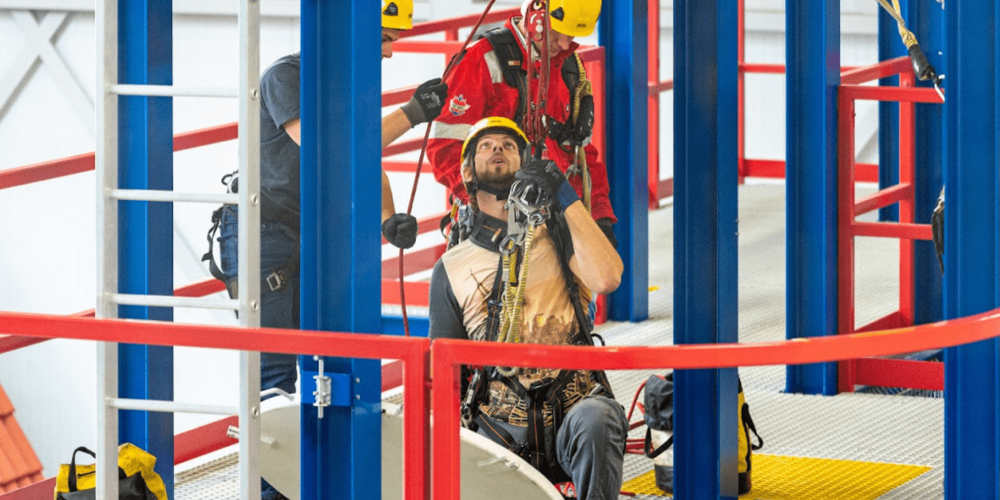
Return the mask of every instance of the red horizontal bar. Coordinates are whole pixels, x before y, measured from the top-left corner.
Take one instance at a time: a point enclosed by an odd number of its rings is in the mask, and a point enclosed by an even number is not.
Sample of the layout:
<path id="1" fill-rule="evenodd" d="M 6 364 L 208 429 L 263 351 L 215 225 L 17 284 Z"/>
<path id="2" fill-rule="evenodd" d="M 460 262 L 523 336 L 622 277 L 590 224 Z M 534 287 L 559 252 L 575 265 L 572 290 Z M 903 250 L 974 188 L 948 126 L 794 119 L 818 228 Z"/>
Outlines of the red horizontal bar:
<path id="1" fill-rule="evenodd" d="M 747 73 L 770 74 L 784 74 L 786 71 L 785 65 L 779 64 L 742 63 L 741 63 L 739 67 L 742 72 Z"/>
<path id="2" fill-rule="evenodd" d="M 179 324 L 167 322 L 120 320 L 116 319 L 94 319 L 49 315 L 6 312 L 0 312 L 0 333 L 47 338 L 58 338 L 155 345 L 209 348 L 372 359 L 409 359 L 421 355 L 430 347 L 427 339 L 374 334 L 365 334 L 361 337 L 354 333 L 197 325 Z"/>
<path id="3" fill-rule="evenodd" d="M 899 311 L 895 311 L 856 330 L 858 331 L 851 333 L 859 333 L 896 328 L 900 327 L 900 321 L 901 317 Z"/>
<path id="4" fill-rule="evenodd" d="M 403 385 L 403 363 L 397 360 L 395 360 L 383 365 L 381 370 L 382 374 L 381 391 L 383 392 Z"/>
<path id="5" fill-rule="evenodd" d="M 850 231 L 854 236 L 881 237 L 914 240 L 932 240 L 932 235 L 931 226 L 927 224 L 887 223 L 855 222 L 851 227 Z"/>
<path id="6" fill-rule="evenodd" d="M 187 285 L 177 289 L 173 292 L 175 296 L 192 297 L 202 297 L 217 292 L 226 290 L 224 284 L 220 281 L 212 278 L 202 281 Z M 0 335 L 0 354 L 48 341 L 46 338 L 26 337 L 11 335 Z M 79 313 L 71 314 L 72 317 L 85 317 L 93 318 L 95 313 L 94 309 L 90 309 Z"/>
<path id="7" fill-rule="evenodd" d="M 405 292 L 408 306 L 413 306 L 426 307 L 429 303 L 429 281 L 408 282 L 404 282 Z M 401 304 L 398 278 L 395 280 L 382 280 L 382 304 Z"/>
<path id="8" fill-rule="evenodd" d="M 899 184 L 894 186 L 884 189 L 858 200 L 855 205 L 854 215 L 858 216 L 868 212 L 886 207 L 907 199 L 911 199 L 914 194 L 913 186 L 909 184 Z"/>
<path id="9" fill-rule="evenodd" d="M 872 86 L 840 85 L 840 92 L 846 98 L 856 100 L 871 100 L 887 102 L 908 102 L 942 104 L 941 98 L 933 88 L 925 88 L 884 86 Z"/>
<path id="10" fill-rule="evenodd" d="M 649 83 L 649 94 L 658 94 L 669 90 L 673 90 L 674 86 L 674 80 L 667 80 L 656 83 Z"/>
<path id="11" fill-rule="evenodd" d="M 399 40 L 392 44 L 393 53 L 409 53 L 440 54 L 448 56 L 456 53 L 461 50 L 464 41 L 419 40 Z"/>
<path id="12" fill-rule="evenodd" d="M 744 177 L 771 178 L 781 179 L 785 178 L 785 162 L 780 160 L 743 159 Z M 856 166 L 856 175 L 855 177 L 857 182 L 878 182 L 878 164 L 857 163 Z"/>
<path id="13" fill-rule="evenodd" d="M 382 95 L 381 106 L 384 107 L 398 104 L 402 104 L 406 102 L 411 98 L 417 85 L 414 85 L 385 92 Z"/>
<path id="14" fill-rule="evenodd" d="M 868 82 L 897 75 L 906 71 L 913 71 L 908 56 L 903 56 L 881 62 L 873 65 L 850 69 L 841 73 L 841 85 L 857 85 Z"/>
<path id="15" fill-rule="evenodd" d="M 233 140 L 238 138 L 238 123 L 234 122 L 198 130 L 181 133 L 174 136 L 173 143 L 173 149 L 175 152 L 226 141 Z"/>
<path id="16" fill-rule="evenodd" d="M 87 153 L 81 155 L 40 163 L 8 169 L 0 171 L 0 190 L 29 184 L 55 178 L 67 176 L 93 170 L 95 169 L 95 153 Z"/>
<path id="17" fill-rule="evenodd" d="M 1000 308 L 973 316 L 919 326 L 872 332 L 820 337 L 799 338 L 785 341 L 724 344 L 697 344 L 662 346 L 630 346 L 598 347 L 476 342 L 463 340 L 436 339 L 432 349 L 433 364 L 438 368 L 463 364 L 529 367 L 546 367 L 576 370 L 661 370 L 665 368 L 696 369 L 818 363 L 876 356 L 883 356 L 956 346 L 994 338 L 1000 336 Z"/>
<path id="18" fill-rule="evenodd" d="M 670 178 L 659 181 L 657 194 L 658 194 L 659 201 L 674 195 L 674 178 Z"/>
<path id="19" fill-rule="evenodd" d="M 423 139 L 413 139 L 405 141 L 399 142 L 391 144 L 383 149 L 383 157 L 391 156 L 407 152 L 420 150 L 423 144 Z M 427 166 L 426 158 L 423 166 Z"/>
<path id="20" fill-rule="evenodd" d="M 206 454 L 238 443 L 237 439 L 229 437 L 227 433 L 229 426 L 239 427 L 239 421 L 238 416 L 231 416 L 179 434 L 174 436 L 174 465 L 179 464 Z"/>
<path id="21" fill-rule="evenodd" d="M 863 358 L 855 360 L 855 384 L 882 387 L 898 387 L 914 389 L 944 391 L 944 363 L 938 362 L 879 358 Z"/>
<path id="22" fill-rule="evenodd" d="M 444 254 L 446 248 L 446 244 L 442 243 L 441 244 L 412 252 L 406 253 L 404 257 L 404 276 L 433 268 L 438 259 Z M 382 261 L 382 276 L 384 280 L 395 280 L 399 278 L 399 257 L 394 257 Z"/>
<path id="23" fill-rule="evenodd" d="M 599 61 L 603 61 L 605 57 L 605 49 L 601 46 L 582 46 L 575 51 L 580 58 L 583 63 Z"/>
<path id="24" fill-rule="evenodd" d="M 416 170 L 417 161 L 382 161 L 382 169 L 387 172 L 393 172 L 414 173 Z"/>
<path id="25" fill-rule="evenodd" d="M 400 39 L 405 39 L 426 34 L 455 30 L 461 28 L 472 27 L 478 20 L 481 15 L 477 13 L 468 15 L 414 24 L 413 28 L 409 30 L 400 31 Z M 521 12 L 517 6 L 511 8 L 491 11 L 484 20 L 483 24 L 493 23 L 506 21 L 509 17 Z"/>
<path id="26" fill-rule="evenodd" d="M 743 159 L 743 172 L 745 177 L 772 178 L 785 178 L 785 161 L 780 160 Z"/>

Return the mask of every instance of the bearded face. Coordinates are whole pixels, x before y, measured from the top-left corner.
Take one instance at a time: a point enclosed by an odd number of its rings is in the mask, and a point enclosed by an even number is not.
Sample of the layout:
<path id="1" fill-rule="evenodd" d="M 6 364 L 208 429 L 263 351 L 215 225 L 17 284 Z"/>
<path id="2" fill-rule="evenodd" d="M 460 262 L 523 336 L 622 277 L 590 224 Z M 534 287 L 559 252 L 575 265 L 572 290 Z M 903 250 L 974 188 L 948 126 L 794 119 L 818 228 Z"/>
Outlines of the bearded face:
<path id="1" fill-rule="evenodd" d="M 513 184 L 516 171 L 520 168 L 521 159 L 519 145 L 511 136 L 501 133 L 483 135 L 477 144 L 474 159 L 477 180 L 480 184 L 495 187 L 499 189 L 507 189 Z"/>

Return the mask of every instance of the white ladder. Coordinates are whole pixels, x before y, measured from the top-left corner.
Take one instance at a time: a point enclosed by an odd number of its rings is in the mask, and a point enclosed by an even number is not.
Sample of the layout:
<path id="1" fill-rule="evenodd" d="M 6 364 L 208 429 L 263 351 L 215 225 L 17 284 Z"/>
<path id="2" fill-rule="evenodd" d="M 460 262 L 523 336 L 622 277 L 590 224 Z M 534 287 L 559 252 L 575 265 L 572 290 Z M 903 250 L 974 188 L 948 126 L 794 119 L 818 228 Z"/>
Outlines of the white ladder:
<path id="1" fill-rule="evenodd" d="M 117 318 L 119 305 L 166 307 L 194 307 L 238 310 L 241 327 L 260 327 L 260 277 L 259 120 L 259 0 L 239 0 L 238 24 L 240 53 L 240 82 L 239 89 L 191 88 L 157 85 L 122 85 L 118 76 L 118 0 L 96 0 L 95 19 L 97 38 L 97 143 L 96 147 L 97 209 L 97 318 Z M 140 190 L 124 190 L 118 188 L 118 99 L 120 95 L 209 97 L 239 97 L 239 194 L 210 195 Z M 194 202 L 238 204 L 239 300 L 226 300 L 120 294 L 118 287 L 118 200 L 137 200 L 151 202 Z M 255 500 L 260 498 L 259 470 L 256 461 L 260 444 L 260 353 L 240 352 L 240 393 L 238 405 L 232 407 L 186 404 L 169 401 L 123 399 L 118 397 L 118 343 L 98 343 L 97 353 L 98 401 L 98 437 L 97 498 L 118 498 L 118 410 L 125 409 L 151 411 L 239 415 L 240 449 L 240 499 Z M 171 462 L 174 457 L 157 457 Z"/>

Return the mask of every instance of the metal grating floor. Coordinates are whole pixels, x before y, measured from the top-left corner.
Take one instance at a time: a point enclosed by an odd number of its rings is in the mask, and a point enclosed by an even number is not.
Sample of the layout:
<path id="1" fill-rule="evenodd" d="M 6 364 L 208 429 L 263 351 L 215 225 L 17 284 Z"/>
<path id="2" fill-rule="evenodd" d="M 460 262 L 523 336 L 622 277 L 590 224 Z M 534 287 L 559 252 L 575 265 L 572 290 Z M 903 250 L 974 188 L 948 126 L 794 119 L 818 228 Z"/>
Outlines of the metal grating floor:
<path id="1" fill-rule="evenodd" d="M 761 454 L 921 465 L 931 469 L 878 498 L 882 500 L 934 500 L 943 498 L 943 398 L 889 396 L 857 393 L 827 397 L 784 394 L 785 366 L 740 368 L 739 372 L 755 422 L 766 445 Z M 740 342 L 759 342 L 785 339 L 785 297 L 784 186 L 779 184 L 746 184 L 739 187 L 740 253 Z M 636 324 L 608 322 L 597 330 L 609 345 L 672 345 L 672 260 L 672 206 L 650 212 L 649 320 Z M 898 299 L 897 242 L 863 237 L 856 242 L 856 315 L 859 326 L 895 310 Z M 175 496 L 177 500 L 237 498 L 236 457 L 232 455 L 177 474 Z M 637 386 L 649 376 L 647 372 L 621 371 L 608 373 L 621 403 L 628 406 Z M 625 480 L 631 479 L 652 470 L 651 460 L 630 454 L 626 459 Z M 665 497 L 640 495 L 635 498 L 658 499 Z"/>

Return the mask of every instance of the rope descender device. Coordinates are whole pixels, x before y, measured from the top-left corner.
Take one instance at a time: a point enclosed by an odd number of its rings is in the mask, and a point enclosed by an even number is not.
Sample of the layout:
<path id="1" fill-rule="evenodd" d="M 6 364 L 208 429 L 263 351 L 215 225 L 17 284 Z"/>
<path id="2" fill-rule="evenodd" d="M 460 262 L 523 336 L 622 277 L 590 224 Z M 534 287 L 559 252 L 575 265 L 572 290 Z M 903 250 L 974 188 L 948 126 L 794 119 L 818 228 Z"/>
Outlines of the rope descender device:
<path id="1" fill-rule="evenodd" d="M 547 0 L 535 0 L 530 3 L 525 14 L 525 28 L 528 41 L 529 62 L 526 78 L 526 85 L 531 99 L 527 104 L 528 108 L 525 114 L 524 125 L 524 131 L 528 138 L 535 158 L 540 160 L 546 137 L 548 133 L 548 121 L 545 115 L 550 75 L 551 56 L 549 48 L 550 26 Z M 530 94 L 533 82 L 536 78 L 535 63 L 541 62 L 537 77 L 538 83 L 534 96 Z M 539 51 L 534 50 L 537 42 Z"/>
<path id="2" fill-rule="evenodd" d="M 507 235 L 500 245 L 502 260 L 501 268 L 503 284 L 500 325 L 496 341 L 517 343 L 521 342 L 520 332 L 530 255 L 536 230 L 550 218 L 551 214 L 549 209 L 551 202 L 537 186 L 517 180 L 512 187 L 505 207 L 508 211 L 508 226 Z M 497 371 L 504 376 L 513 376 L 517 372 L 517 368 L 505 367 L 497 367 Z"/>

